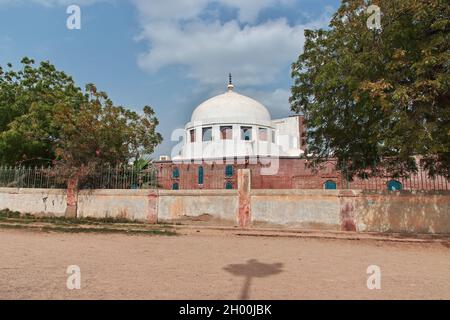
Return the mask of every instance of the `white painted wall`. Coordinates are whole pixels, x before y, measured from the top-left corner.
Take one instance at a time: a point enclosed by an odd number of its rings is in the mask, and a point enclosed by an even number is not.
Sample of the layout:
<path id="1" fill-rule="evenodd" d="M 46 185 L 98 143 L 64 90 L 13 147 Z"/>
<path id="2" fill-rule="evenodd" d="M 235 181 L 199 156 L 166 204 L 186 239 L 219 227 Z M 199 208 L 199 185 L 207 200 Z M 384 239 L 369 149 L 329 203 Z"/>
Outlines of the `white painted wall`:
<path id="1" fill-rule="evenodd" d="M 276 130 L 276 143 L 281 147 L 282 153 L 291 156 L 299 156 L 303 151 L 300 150 L 300 138 L 299 115 L 291 117 L 273 120 L 272 123 L 273 126 Z"/>
<path id="2" fill-rule="evenodd" d="M 30 189 L 8 188 L 0 188 L 0 210 L 7 209 L 14 211 L 39 215 L 56 216 L 64 216 L 67 205 L 66 202 L 66 190 L 52 189 Z"/>
<path id="3" fill-rule="evenodd" d="M 158 219 L 161 221 L 166 221 L 187 218 L 197 217 L 206 214 L 211 215 L 216 219 L 227 221 L 231 223 L 235 223 L 237 218 L 238 202 L 237 190 L 181 190 L 177 191 L 167 190 L 159 190 L 158 195 Z"/>
<path id="4" fill-rule="evenodd" d="M 340 207 L 339 190 L 251 190 L 251 200 L 252 220 L 254 224 L 270 224 L 279 225 L 285 227 L 298 227 L 340 230 Z"/>
<path id="5" fill-rule="evenodd" d="M 151 206 L 152 206 L 156 199 L 149 198 L 149 194 L 150 190 L 84 190 L 79 192 L 78 197 L 77 217 L 108 218 L 117 218 L 143 221 L 147 221 L 152 210 Z"/>

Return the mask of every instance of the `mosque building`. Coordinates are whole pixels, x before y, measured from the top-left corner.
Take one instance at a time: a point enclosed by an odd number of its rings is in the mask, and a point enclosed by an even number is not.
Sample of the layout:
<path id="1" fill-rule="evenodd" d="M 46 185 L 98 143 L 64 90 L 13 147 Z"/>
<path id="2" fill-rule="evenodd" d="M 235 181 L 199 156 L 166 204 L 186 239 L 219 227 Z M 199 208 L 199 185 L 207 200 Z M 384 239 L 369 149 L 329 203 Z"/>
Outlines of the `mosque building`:
<path id="1" fill-rule="evenodd" d="M 226 92 L 206 100 L 194 109 L 190 120 L 185 127 L 183 143 L 171 159 L 167 156 L 161 156 L 159 161 L 153 162 L 156 168 L 159 188 L 177 190 L 208 189 L 237 189 L 237 170 L 245 168 L 251 170 L 251 188 L 256 189 L 338 189 L 350 187 L 349 181 L 340 171 L 336 170 L 334 161 L 327 162 L 317 172 L 310 168 L 304 155 L 306 148 L 306 129 L 304 117 L 300 115 L 279 119 L 272 119 L 269 111 L 262 103 L 236 92 L 230 75 Z M 400 190 L 405 189 L 423 189 L 426 173 L 421 171 L 409 179 L 394 179 L 388 176 L 362 180 L 356 179 L 351 182 L 351 187 L 355 189 Z M 432 184 L 425 184 L 425 189 L 432 189 Z"/>
<path id="2" fill-rule="evenodd" d="M 226 92 L 211 98 L 202 103 L 194 109 L 190 120 L 185 127 L 184 143 L 176 154 L 172 155 L 172 159 L 164 155 L 155 164 L 158 169 L 158 181 L 162 189 L 235 189 L 237 184 L 237 170 L 241 168 L 250 168 L 252 172 L 252 188 L 274 188 L 317 187 L 322 188 L 327 179 L 331 176 L 335 181 L 339 175 L 330 167 L 319 175 L 315 175 L 309 170 L 305 168 L 305 160 L 303 156 L 306 145 L 306 130 L 303 116 L 297 115 L 280 119 L 272 119 L 269 110 L 261 103 L 236 91 L 230 74 Z"/>
<path id="3" fill-rule="evenodd" d="M 179 154 L 173 157 L 173 161 L 197 159 L 216 159 L 240 157 L 300 157 L 304 152 L 304 138 L 303 117 L 297 116 L 273 120 L 267 108 L 259 102 L 251 98 L 235 92 L 230 76 L 227 92 L 211 98 L 201 104 L 193 111 L 191 121 L 185 125 L 185 143 Z"/>

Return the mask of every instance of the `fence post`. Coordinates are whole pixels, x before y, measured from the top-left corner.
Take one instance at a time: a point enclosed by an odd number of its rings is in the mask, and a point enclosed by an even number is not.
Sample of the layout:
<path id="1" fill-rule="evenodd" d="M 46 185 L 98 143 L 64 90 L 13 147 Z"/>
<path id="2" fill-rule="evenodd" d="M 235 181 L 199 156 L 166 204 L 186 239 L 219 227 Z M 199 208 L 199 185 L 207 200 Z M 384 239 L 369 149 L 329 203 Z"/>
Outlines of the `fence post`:
<path id="1" fill-rule="evenodd" d="M 250 169 L 239 169 L 237 173 L 238 179 L 238 203 L 239 201 L 237 216 L 237 221 L 240 228 L 247 228 L 251 226 L 251 181 L 251 173 Z"/>

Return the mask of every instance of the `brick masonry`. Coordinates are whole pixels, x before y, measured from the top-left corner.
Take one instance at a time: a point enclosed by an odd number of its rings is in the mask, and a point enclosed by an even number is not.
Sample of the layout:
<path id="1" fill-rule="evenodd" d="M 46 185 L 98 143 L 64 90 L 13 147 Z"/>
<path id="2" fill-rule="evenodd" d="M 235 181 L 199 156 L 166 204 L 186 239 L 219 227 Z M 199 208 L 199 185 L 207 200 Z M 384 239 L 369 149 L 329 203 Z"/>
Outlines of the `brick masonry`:
<path id="1" fill-rule="evenodd" d="M 450 190 L 450 182 L 441 176 L 431 180 L 425 172 L 421 171 L 407 179 L 394 179 L 388 176 L 364 180 L 356 179 L 348 183 L 341 173 L 335 170 L 335 164 L 331 161 L 325 164 L 322 169 L 316 172 L 309 168 L 307 159 L 297 158 L 286 158 L 272 159 L 256 158 L 244 159 L 240 158 L 226 161 L 222 159 L 206 161 L 194 161 L 179 163 L 168 161 L 154 163 L 157 169 L 159 188 L 172 190 L 175 183 L 179 189 L 187 190 L 208 189 L 225 189 L 227 185 L 237 190 L 237 170 L 242 169 L 251 169 L 251 189 L 323 189 L 326 182 L 331 181 L 336 184 L 337 189 L 353 189 L 386 191 L 389 180 L 398 180 L 402 185 L 404 190 Z M 232 176 L 226 175 L 226 166 L 232 166 Z M 203 167 L 203 181 L 199 181 L 199 167 Z M 277 168 L 273 174 L 266 174 L 270 168 Z M 176 168 L 179 174 L 175 177 L 173 173 Z"/>

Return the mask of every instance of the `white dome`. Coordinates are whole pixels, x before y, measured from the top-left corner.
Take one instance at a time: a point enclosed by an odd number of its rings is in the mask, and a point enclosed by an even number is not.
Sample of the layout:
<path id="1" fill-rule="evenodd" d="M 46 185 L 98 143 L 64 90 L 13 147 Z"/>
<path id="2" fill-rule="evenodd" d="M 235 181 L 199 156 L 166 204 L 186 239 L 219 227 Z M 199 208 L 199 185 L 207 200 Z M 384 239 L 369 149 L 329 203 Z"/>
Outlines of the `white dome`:
<path id="1" fill-rule="evenodd" d="M 271 117 L 269 112 L 265 106 L 253 99 L 230 90 L 223 94 L 213 97 L 199 105 L 193 112 L 191 120 L 193 122 L 201 122 L 221 119 L 222 121 L 226 121 L 228 119 L 239 119 L 243 123 L 247 122 L 251 123 L 255 121 L 271 121 Z"/>

